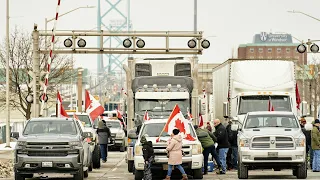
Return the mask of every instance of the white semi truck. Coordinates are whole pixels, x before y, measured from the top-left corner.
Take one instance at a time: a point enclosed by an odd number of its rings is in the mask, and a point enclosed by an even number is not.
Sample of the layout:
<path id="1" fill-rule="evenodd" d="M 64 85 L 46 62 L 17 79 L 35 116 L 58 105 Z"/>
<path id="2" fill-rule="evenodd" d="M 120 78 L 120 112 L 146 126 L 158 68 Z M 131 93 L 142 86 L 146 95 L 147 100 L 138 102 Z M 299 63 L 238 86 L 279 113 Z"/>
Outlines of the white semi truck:
<path id="1" fill-rule="evenodd" d="M 296 97 L 295 64 L 293 61 L 287 60 L 248 60 L 230 59 L 213 69 L 213 100 L 214 104 L 213 113 L 213 117 L 221 119 L 221 120 L 225 118 L 235 120 L 242 124 L 245 116 L 248 112 L 263 111 L 268 111 L 269 106 L 273 108 L 274 111 L 285 111 L 292 112 L 296 115 L 305 115 L 306 107 L 307 107 L 306 102 L 302 102 L 301 111 L 297 111 Z"/>

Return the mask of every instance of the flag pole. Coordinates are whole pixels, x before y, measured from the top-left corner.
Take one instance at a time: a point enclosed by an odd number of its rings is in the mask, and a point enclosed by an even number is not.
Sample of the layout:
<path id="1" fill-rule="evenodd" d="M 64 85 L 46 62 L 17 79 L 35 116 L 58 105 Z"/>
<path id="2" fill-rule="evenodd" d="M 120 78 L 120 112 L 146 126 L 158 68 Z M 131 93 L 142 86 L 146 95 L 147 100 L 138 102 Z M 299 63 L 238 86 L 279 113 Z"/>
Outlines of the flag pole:
<path id="1" fill-rule="evenodd" d="M 165 125 L 159 135 L 157 139 L 156 138 L 156 142 L 159 142 L 160 138 L 162 135 L 168 122 L 168 120 L 167 121 Z M 172 114 L 174 110 L 176 107 L 177 106 L 179 105 L 177 104 L 176 104 L 170 115 L 168 119 L 172 116 Z"/>
<path id="2" fill-rule="evenodd" d="M 58 97 L 58 93 L 59 91 L 57 89 L 56 100 L 56 117 L 58 117 L 58 100 L 59 102 Z"/>

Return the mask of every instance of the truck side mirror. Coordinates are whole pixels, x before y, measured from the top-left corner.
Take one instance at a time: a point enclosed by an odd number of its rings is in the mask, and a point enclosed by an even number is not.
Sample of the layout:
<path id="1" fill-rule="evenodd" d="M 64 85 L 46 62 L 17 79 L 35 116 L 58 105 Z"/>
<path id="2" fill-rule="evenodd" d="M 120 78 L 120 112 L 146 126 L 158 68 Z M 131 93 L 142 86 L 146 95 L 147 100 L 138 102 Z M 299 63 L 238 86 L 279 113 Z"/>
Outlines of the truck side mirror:
<path id="1" fill-rule="evenodd" d="M 239 125 L 237 124 L 232 124 L 231 126 L 231 130 L 234 131 L 238 131 L 239 127 Z"/>
<path id="2" fill-rule="evenodd" d="M 11 132 L 10 136 L 13 138 L 18 139 L 19 137 L 19 132 Z"/>
<path id="3" fill-rule="evenodd" d="M 302 101 L 301 106 L 301 115 L 302 117 L 306 117 L 308 114 L 307 109 L 308 105 L 306 101 Z"/>
<path id="4" fill-rule="evenodd" d="M 224 118 L 228 118 L 229 116 L 229 102 L 223 102 L 223 114 Z"/>

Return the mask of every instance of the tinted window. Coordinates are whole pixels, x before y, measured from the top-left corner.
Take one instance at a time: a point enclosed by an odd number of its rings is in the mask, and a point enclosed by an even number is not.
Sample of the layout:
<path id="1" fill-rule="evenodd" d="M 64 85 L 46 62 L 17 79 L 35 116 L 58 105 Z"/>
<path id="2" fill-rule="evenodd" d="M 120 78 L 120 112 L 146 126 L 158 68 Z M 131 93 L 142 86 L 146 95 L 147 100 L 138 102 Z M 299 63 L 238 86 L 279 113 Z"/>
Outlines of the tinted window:
<path id="1" fill-rule="evenodd" d="M 117 120 L 113 121 L 106 121 L 106 123 L 108 127 L 111 126 L 110 128 L 121 128 L 120 121 L 115 121 Z"/>
<path id="2" fill-rule="evenodd" d="M 270 127 L 276 127 L 295 128 L 299 128 L 299 126 L 295 117 L 296 116 L 290 115 L 249 115 L 247 118 L 245 125 L 245 128 L 251 128 Z"/>
<path id="3" fill-rule="evenodd" d="M 141 132 L 141 135 L 147 135 L 149 137 L 158 137 L 163 129 L 165 125 L 165 123 L 153 123 L 151 124 L 146 124 L 143 128 Z M 192 126 L 193 125 L 189 124 L 190 132 L 191 132 L 191 136 L 195 137 L 195 134 L 192 128 Z M 167 132 L 163 132 L 162 135 L 163 136 L 170 136 Z"/>
<path id="4" fill-rule="evenodd" d="M 73 121 L 69 121 L 65 120 L 66 121 L 51 120 L 53 121 L 32 121 L 28 122 L 25 129 L 23 134 L 25 135 L 40 134 L 67 134 L 76 135 L 77 133 L 76 126 Z"/>
<path id="5" fill-rule="evenodd" d="M 76 115 L 79 119 L 80 121 L 85 123 L 84 127 L 91 127 L 91 121 L 88 115 Z M 73 115 L 69 115 L 70 118 L 73 118 Z"/>

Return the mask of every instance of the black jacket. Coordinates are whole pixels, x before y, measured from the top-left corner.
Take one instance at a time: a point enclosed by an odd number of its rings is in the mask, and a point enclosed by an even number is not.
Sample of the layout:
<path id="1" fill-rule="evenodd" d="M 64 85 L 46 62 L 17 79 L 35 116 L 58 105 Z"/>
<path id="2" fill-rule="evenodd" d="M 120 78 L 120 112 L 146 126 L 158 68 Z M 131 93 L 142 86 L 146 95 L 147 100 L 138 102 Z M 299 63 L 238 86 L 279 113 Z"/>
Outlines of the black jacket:
<path id="1" fill-rule="evenodd" d="M 300 124 L 301 129 L 304 134 L 306 138 L 306 143 L 307 147 L 309 144 L 311 147 L 311 131 L 307 131 L 304 126 Z"/>
<path id="2" fill-rule="evenodd" d="M 221 123 L 215 127 L 216 130 L 214 134 L 217 138 L 217 141 L 218 145 L 217 149 L 225 148 L 229 148 L 230 146 L 230 144 L 228 140 L 228 134 L 226 129 Z"/>
<path id="3" fill-rule="evenodd" d="M 237 139 L 238 131 L 232 131 L 231 128 L 231 124 L 228 124 L 226 128 L 227 130 L 228 136 L 228 140 L 231 146 L 233 147 L 237 147 Z"/>
<path id="4" fill-rule="evenodd" d="M 147 161 L 149 160 L 149 158 L 154 156 L 154 149 L 151 141 L 148 141 L 144 143 L 142 148 L 144 160 Z"/>

